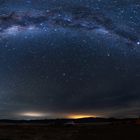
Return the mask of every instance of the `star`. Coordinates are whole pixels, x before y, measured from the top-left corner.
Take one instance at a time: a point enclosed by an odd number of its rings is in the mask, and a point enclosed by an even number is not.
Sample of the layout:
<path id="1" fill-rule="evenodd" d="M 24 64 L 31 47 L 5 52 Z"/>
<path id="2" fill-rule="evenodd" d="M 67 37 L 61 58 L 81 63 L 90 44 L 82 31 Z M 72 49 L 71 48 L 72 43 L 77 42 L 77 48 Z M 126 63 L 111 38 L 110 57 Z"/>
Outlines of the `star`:
<path id="1" fill-rule="evenodd" d="M 140 45 L 140 41 L 139 42 L 138 40 L 137 45 Z"/>

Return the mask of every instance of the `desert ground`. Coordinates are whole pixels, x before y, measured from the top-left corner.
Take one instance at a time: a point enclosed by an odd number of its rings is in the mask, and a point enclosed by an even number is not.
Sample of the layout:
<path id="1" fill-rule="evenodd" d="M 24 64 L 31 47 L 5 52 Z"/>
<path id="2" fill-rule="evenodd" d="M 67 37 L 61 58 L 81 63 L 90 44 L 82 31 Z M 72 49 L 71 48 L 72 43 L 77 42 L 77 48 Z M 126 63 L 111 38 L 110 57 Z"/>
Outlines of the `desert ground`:
<path id="1" fill-rule="evenodd" d="M 122 140 L 129 140 L 127 139 L 134 140 L 139 140 L 140 138 L 140 125 L 124 124 L 111 124 L 93 125 L 94 124 L 86 125 L 88 124 L 82 125 L 54 125 L 46 126 L 48 125 L 30 124 L 11 124 L 1 124 L 0 127 L 0 140 Z"/>

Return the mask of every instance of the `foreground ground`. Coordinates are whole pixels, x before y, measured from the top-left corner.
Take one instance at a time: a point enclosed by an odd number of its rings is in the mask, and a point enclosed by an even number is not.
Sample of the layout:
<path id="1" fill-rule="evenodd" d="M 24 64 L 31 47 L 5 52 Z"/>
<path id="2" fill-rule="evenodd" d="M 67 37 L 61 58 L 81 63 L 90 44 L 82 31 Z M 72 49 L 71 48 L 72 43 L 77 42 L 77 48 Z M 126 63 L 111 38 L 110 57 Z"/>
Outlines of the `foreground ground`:
<path id="1" fill-rule="evenodd" d="M 93 140 L 91 139 L 96 140 L 126 140 L 130 139 L 131 140 L 135 140 L 140 139 L 140 126 L 138 125 L 123 125 L 119 124 L 109 125 L 86 125 L 66 126 L 56 126 L 36 125 L 26 124 L 18 125 L 0 125 L 0 140 Z"/>

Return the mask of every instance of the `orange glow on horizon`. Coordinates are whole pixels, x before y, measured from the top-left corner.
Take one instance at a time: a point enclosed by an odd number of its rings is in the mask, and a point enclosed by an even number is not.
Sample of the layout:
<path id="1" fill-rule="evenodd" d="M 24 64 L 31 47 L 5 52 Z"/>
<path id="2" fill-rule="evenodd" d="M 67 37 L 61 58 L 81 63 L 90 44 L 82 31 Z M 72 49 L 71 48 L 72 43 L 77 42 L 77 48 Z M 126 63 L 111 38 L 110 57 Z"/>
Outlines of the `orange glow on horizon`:
<path id="1" fill-rule="evenodd" d="M 76 115 L 71 115 L 67 117 L 70 119 L 77 119 L 86 118 L 90 118 L 91 117 L 96 118 L 98 116 L 93 115 L 89 115 L 80 114 Z"/>

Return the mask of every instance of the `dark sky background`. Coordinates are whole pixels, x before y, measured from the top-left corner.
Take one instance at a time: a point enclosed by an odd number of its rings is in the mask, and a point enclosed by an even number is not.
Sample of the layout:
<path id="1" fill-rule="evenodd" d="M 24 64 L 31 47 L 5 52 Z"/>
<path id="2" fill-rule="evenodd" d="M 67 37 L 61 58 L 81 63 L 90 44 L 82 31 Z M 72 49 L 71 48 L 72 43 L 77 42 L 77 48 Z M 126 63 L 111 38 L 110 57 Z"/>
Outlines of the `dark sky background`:
<path id="1" fill-rule="evenodd" d="M 31 112 L 40 114 L 39 118 L 50 118 L 65 117 L 74 114 L 87 114 L 106 117 L 131 117 L 140 115 L 140 29 L 140 0 L 13 0 L 0 0 L 0 118 L 30 119 L 38 116 L 30 116 Z"/>

